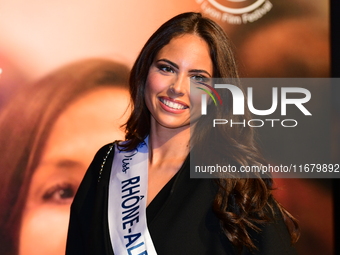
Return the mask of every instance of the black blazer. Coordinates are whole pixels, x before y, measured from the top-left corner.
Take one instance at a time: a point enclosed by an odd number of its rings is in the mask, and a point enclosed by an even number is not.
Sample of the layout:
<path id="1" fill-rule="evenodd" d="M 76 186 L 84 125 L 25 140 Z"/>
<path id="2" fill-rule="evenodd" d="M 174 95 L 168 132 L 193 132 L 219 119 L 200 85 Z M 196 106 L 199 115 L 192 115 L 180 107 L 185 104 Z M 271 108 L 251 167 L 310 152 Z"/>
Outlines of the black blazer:
<path id="1" fill-rule="evenodd" d="M 189 159 L 187 159 L 179 171 L 154 199 L 147 208 L 147 216 L 148 228 L 158 255 L 216 255 L 237 254 L 230 242 L 222 232 L 217 218 L 212 211 L 211 206 L 217 189 L 212 179 L 190 179 L 189 166 Z M 108 187 L 114 150 L 108 156 L 102 172 L 100 173 L 101 165 L 106 154 L 109 149 L 109 144 L 99 150 L 85 175 L 71 206 L 71 211 L 66 250 L 66 255 L 113 255 L 108 226 Z M 245 249 L 240 253 L 243 255 L 250 254 L 273 255 L 285 255 L 296 254 L 295 250 L 290 244 L 290 237 L 281 217 L 278 213 L 272 223 L 262 224 L 260 234 L 252 231 L 251 235 L 258 250 L 254 254 Z"/>

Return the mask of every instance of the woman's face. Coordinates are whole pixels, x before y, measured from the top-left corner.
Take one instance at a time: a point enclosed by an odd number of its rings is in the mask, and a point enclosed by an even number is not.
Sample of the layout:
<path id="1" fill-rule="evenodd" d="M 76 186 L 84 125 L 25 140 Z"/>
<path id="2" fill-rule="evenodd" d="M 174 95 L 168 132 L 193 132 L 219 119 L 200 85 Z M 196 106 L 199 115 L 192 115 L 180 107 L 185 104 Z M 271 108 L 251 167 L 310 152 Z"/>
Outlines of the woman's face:
<path id="1" fill-rule="evenodd" d="M 190 91 L 190 82 L 203 82 L 208 78 L 212 78 L 213 64 L 210 56 L 208 44 L 199 36 L 191 34 L 186 34 L 174 38 L 159 51 L 150 67 L 146 83 L 145 94 L 145 102 L 151 114 L 151 124 L 162 127 L 174 129 L 175 128 L 186 128 L 190 123 L 190 116 L 192 122 L 200 116 L 201 108 L 201 98 L 202 90 L 196 89 L 194 85 Z"/>
<path id="2" fill-rule="evenodd" d="M 129 102 L 129 95 L 126 90 L 110 87 L 102 87 L 88 92 L 69 106 L 60 116 L 57 120 L 48 139 L 41 161 L 33 175 L 28 194 L 26 206 L 24 210 L 20 235 L 20 241 L 19 245 L 20 255 L 64 255 L 65 251 L 70 205 L 87 168 L 91 162 L 96 152 L 100 147 L 117 139 L 124 139 L 124 134 L 119 126 L 125 122 L 130 112 L 125 112 Z"/>

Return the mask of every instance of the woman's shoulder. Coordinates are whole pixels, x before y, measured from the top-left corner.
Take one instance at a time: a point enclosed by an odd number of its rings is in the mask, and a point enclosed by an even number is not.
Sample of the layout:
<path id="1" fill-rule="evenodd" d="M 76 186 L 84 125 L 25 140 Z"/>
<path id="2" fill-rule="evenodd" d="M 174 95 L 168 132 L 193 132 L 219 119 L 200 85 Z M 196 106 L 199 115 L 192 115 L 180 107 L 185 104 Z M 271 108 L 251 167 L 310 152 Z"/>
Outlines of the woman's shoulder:
<path id="1" fill-rule="evenodd" d="M 114 147 L 117 142 L 113 142 L 103 146 L 97 151 L 82 180 L 78 189 L 75 197 L 72 204 L 74 206 L 81 204 L 95 194 L 98 187 L 98 184 L 102 185 L 106 183 L 107 176 L 110 176 L 110 172 L 114 153 Z"/>
<path id="2" fill-rule="evenodd" d="M 115 147 L 117 147 L 119 151 L 123 150 L 124 151 L 125 150 L 124 145 L 127 141 L 121 141 L 117 140 L 113 142 L 105 145 L 100 148 L 95 155 L 93 160 L 88 170 L 88 171 L 93 172 L 94 175 L 98 175 L 98 181 L 105 176 L 104 175 L 109 171 L 105 171 L 108 167 L 112 165 L 113 160 L 115 152 Z"/>
<path id="3" fill-rule="evenodd" d="M 109 156 L 113 150 L 116 143 L 117 145 L 118 141 L 114 141 L 116 142 L 109 143 L 103 146 L 97 151 L 95 155 L 92 163 L 91 164 L 96 162 L 99 161 L 103 160 L 104 158 Z"/>
<path id="4" fill-rule="evenodd" d="M 106 173 L 111 172 L 106 169 L 111 169 L 112 162 L 114 157 L 114 153 L 115 147 L 122 141 L 115 141 L 113 142 L 105 145 L 100 148 L 95 155 L 93 160 L 90 166 L 89 167 L 87 172 L 91 172 L 89 173 L 85 173 L 93 176 L 90 178 L 94 179 L 98 179 L 97 180 L 99 183 L 103 177 L 104 178 L 108 176 L 110 176 Z M 84 179 L 87 176 L 85 175 Z"/>

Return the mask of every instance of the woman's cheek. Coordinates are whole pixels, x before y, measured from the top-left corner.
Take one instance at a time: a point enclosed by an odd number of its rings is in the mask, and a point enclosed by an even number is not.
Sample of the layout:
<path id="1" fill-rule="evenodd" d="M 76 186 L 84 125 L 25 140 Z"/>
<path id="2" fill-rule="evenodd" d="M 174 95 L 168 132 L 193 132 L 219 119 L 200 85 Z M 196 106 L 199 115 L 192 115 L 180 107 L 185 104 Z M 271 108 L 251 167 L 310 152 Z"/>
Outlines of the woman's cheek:
<path id="1" fill-rule="evenodd" d="M 69 218 L 70 206 L 74 198 L 79 183 L 75 181 L 65 180 L 62 178 L 50 182 L 48 181 L 41 186 L 41 192 L 32 192 L 28 198 L 27 204 L 24 213 L 20 232 L 19 255 L 63 255 L 65 252 L 67 233 Z"/>
<path id="2" fill-rule="evenodd" d="M 21 233 L 20 232 L 19 255 L 62 255 L 65 253 L 66 241 L 68 227 L 70 204 L 65 204 L 65 205 L 56 207 L 43 205 L 35 208 L 26 213 L 23 219 Z"/>

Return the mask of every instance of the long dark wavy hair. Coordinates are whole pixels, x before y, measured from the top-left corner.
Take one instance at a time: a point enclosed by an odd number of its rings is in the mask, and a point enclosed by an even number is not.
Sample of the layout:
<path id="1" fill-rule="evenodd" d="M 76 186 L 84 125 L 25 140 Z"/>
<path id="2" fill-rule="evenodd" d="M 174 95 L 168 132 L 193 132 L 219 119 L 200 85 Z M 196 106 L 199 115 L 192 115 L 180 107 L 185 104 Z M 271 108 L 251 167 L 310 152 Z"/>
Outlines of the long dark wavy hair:
<path id="1" fill-rule="evenodd" d="M 131 115 L 126 124 L 126 139 L 125 150 L 134 149 L 150 133 L 150 113 L 144 101 L 144 91 L 149 69 L 158 52 L 175 37 L 186 34 L 194 34 L 204 39 L 210 49 L 210 56 L 213 63 L 213 78 L 225 77 L 238 80 L 237 68 L 230 41 L 220 26 L 211 20 L 204 17 L 199 13 L 182 13 L 164 23 L 149 39 L 141 51 L 132 69 L 130 76 L 130 90 L 132 98 L 133 110 Z M 259 225 L 272 219 L 270 215 L 274 216 L 276 208 L 280 211 L 291 235 L 292 243 L 296 242 L 299 236 L 298 226 L 296 220 L 272 197 L 272 178 L 218 178 L 216 181 L 219 187 L 213 203 L 213 211 L 220 220 L 222 229 L 227 237 L 236 248 L 246 247 L 251 250 L 257 249 L 250 235 L 250 230 L 260 231 Z M 195 149 L 205 148 L 208 154 L 214 146 L 211 142 L 211 135 L 218 137 L 215 141 L 223 142 L 223 155 L 210 155 L 206 157 L 215 160 L 223 158 L 225 163 L 241 166 L 266 164 L 265 160 L 263 159 L 255 142 L 253 129 L 249 126 L 237 125 L 232 126 L 226 125 L 219 125 L 212 131 L 212 118 L 232 119 L 234 121 L 241 121 L 241 117 L 232 115 L 232 102 L 229 90 L 221 90 L 220 94 L 223 99 L 223 107 L 216 107 L 212 104 L 208 106 L 208 112 L 215 112 L 207 117 L 200 117 L 194 130 L 199 129 L 190 139 Z M 251 117 L 248 109 L 242 119 L 248 121 Z"/>

